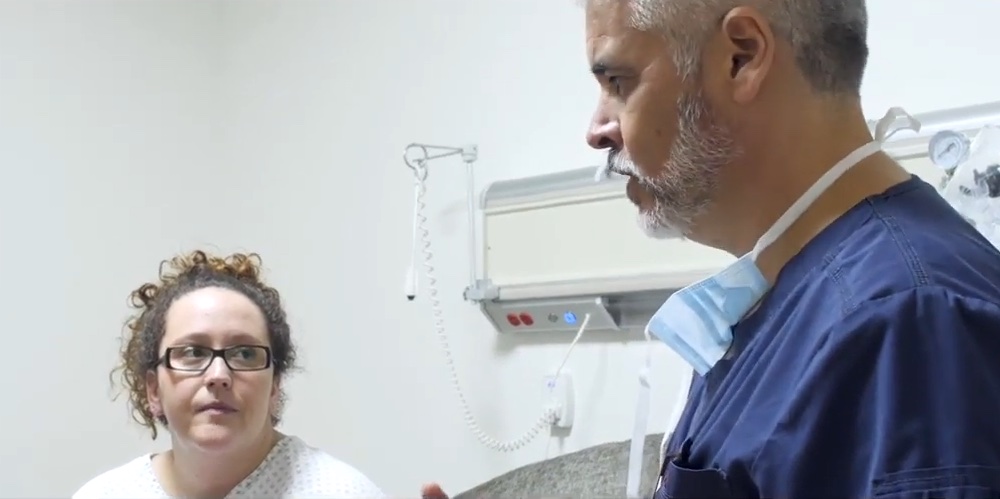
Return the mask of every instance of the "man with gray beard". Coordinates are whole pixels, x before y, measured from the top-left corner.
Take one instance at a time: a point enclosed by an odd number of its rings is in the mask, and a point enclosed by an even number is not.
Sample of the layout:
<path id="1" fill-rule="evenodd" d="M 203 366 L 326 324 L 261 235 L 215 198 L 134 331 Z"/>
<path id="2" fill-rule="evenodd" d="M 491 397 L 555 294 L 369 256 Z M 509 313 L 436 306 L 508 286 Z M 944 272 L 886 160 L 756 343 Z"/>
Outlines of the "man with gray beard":
<path id="1" fill-rule="evenodd" d="M 667 443 L 654 498 L 1000 498 L 1000 253 L 941 198 L 933 187 L 907 172 L 881 150 L 881 143 L 906 116 L 895 110 L 879 123 L 873 138 L 861 109 L 859 93 L 868 56 L 865 0 L 591 0 L 586 2 L 586 50 L 602 93 L 586 140 L 592 147 L 609 151 L 607 170 L 629 176 L 627 195 L 638 208 L 640 226 L 653 238 L 681 236 L 739 257 L 716 275 L 672 294 L 649 323 L 648 331 L 678 353 L 695 370 L 685 408 Z M 425 487 L 425 497 L 443 497 L 439 486 Z"/>
<path id="2" fill-rule="evenodd" d="M 872 138 L 858 96 L 868 55 L 865 0 L 593 0 L 587 3 L 587 49 L 593 72 L 603 90 L 587 139 L 592 147 L 609 150 L 608 169 L 629 176 L 628 197 L 638 208 L 641 227 L 653 238 L 679 235 L 740 257 L 719 274 L 673 294 L 653 318 L 647 329 L 691 364 L 695 372 L 684 411 L 668 442 L 655 497 L 889 498 L 1000 497 L 1000 299 L 1000 254 L 926 183 L 911 175 L 879 149 L 900 113 L 889 114 Z"/>

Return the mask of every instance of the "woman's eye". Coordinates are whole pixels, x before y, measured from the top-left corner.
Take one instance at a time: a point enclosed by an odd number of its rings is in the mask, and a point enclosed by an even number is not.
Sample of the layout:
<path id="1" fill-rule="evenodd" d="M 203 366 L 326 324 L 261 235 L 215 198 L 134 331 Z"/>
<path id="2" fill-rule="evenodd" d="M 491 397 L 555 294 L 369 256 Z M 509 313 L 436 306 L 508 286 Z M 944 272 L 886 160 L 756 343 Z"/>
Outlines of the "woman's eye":
<path id="1" fill-rule="evenodd" d="M 182 355 L 186 357 L 195 358 L 203 357 L 207 355 L 207 351 L 204 347 L 191 346 L 185 347 L 182 351 Z"/>
<path id="2" fill-rule="evenodd" d="M 237 355 L 243 359 L 251 359 L 255 357 L 256 353 L 254 349 L 250 348 L 242 348 L 237 351 Z"/>

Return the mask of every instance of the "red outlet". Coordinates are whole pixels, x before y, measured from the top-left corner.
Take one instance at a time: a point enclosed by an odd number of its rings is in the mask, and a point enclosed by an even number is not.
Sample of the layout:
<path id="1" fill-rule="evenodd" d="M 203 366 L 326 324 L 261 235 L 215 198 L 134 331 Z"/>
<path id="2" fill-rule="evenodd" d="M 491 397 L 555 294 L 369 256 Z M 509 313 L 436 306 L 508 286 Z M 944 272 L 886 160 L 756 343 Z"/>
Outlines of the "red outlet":
<path id="1" fill-rule="evenodd" d="M 533 317 L 530 315 L 526 313 L 522 313 L 518 316 L 520 320 L 524 325 L 529 326 L 533 325 L 534 321 Z"/>
<path id="2" fill-rule="evenodd" d="M 510 325 L 515 326 L 520 326 L 522 323 L 521 319 L 515 314 L 512 313 L 507 315 L 507 319 Z"/>

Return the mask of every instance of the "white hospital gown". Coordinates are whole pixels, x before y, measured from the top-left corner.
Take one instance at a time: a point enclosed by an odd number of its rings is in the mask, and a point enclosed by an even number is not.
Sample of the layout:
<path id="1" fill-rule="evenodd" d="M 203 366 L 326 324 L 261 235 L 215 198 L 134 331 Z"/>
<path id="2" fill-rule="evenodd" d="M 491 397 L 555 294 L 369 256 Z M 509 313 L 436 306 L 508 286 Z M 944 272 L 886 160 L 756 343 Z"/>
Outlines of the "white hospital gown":
<path id="1" fill-rule="evenodd" d="M 384 494 L 360 471 L 320 450 L 309 446 L 296 436 L 283 436 L 257 469 L 235 487 L 225 498 L 383 498 Z M 137 499 L 170 498 L 169 494 L 161 487 L 152 467 L 152 455 L 146 454 L 119 467 L 104 473 L 89 481 L 73 495 L 73 499 Z"/>

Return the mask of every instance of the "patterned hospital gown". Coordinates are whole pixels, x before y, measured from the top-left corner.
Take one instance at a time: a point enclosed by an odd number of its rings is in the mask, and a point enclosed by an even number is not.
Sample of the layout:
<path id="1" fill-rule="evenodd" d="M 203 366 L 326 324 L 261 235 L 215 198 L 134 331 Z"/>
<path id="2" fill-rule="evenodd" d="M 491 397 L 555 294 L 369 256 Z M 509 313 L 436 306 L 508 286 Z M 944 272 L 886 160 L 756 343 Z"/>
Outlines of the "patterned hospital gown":
<path id="1" fill-rule="evenodd" d="M 384 498 L 384 494 L 360 471 L 320 450 L 309 446 L 296 436 L 284 436 L 270 452 L 260 466 L 230 492 L 226 497 L 231 498 Z M 73 495 L 73 499 L 136 499 L 169 498 L 156 477 L 151 462 L 151 455 L 147 454 L 98 476 L 87 483 Z"/>

